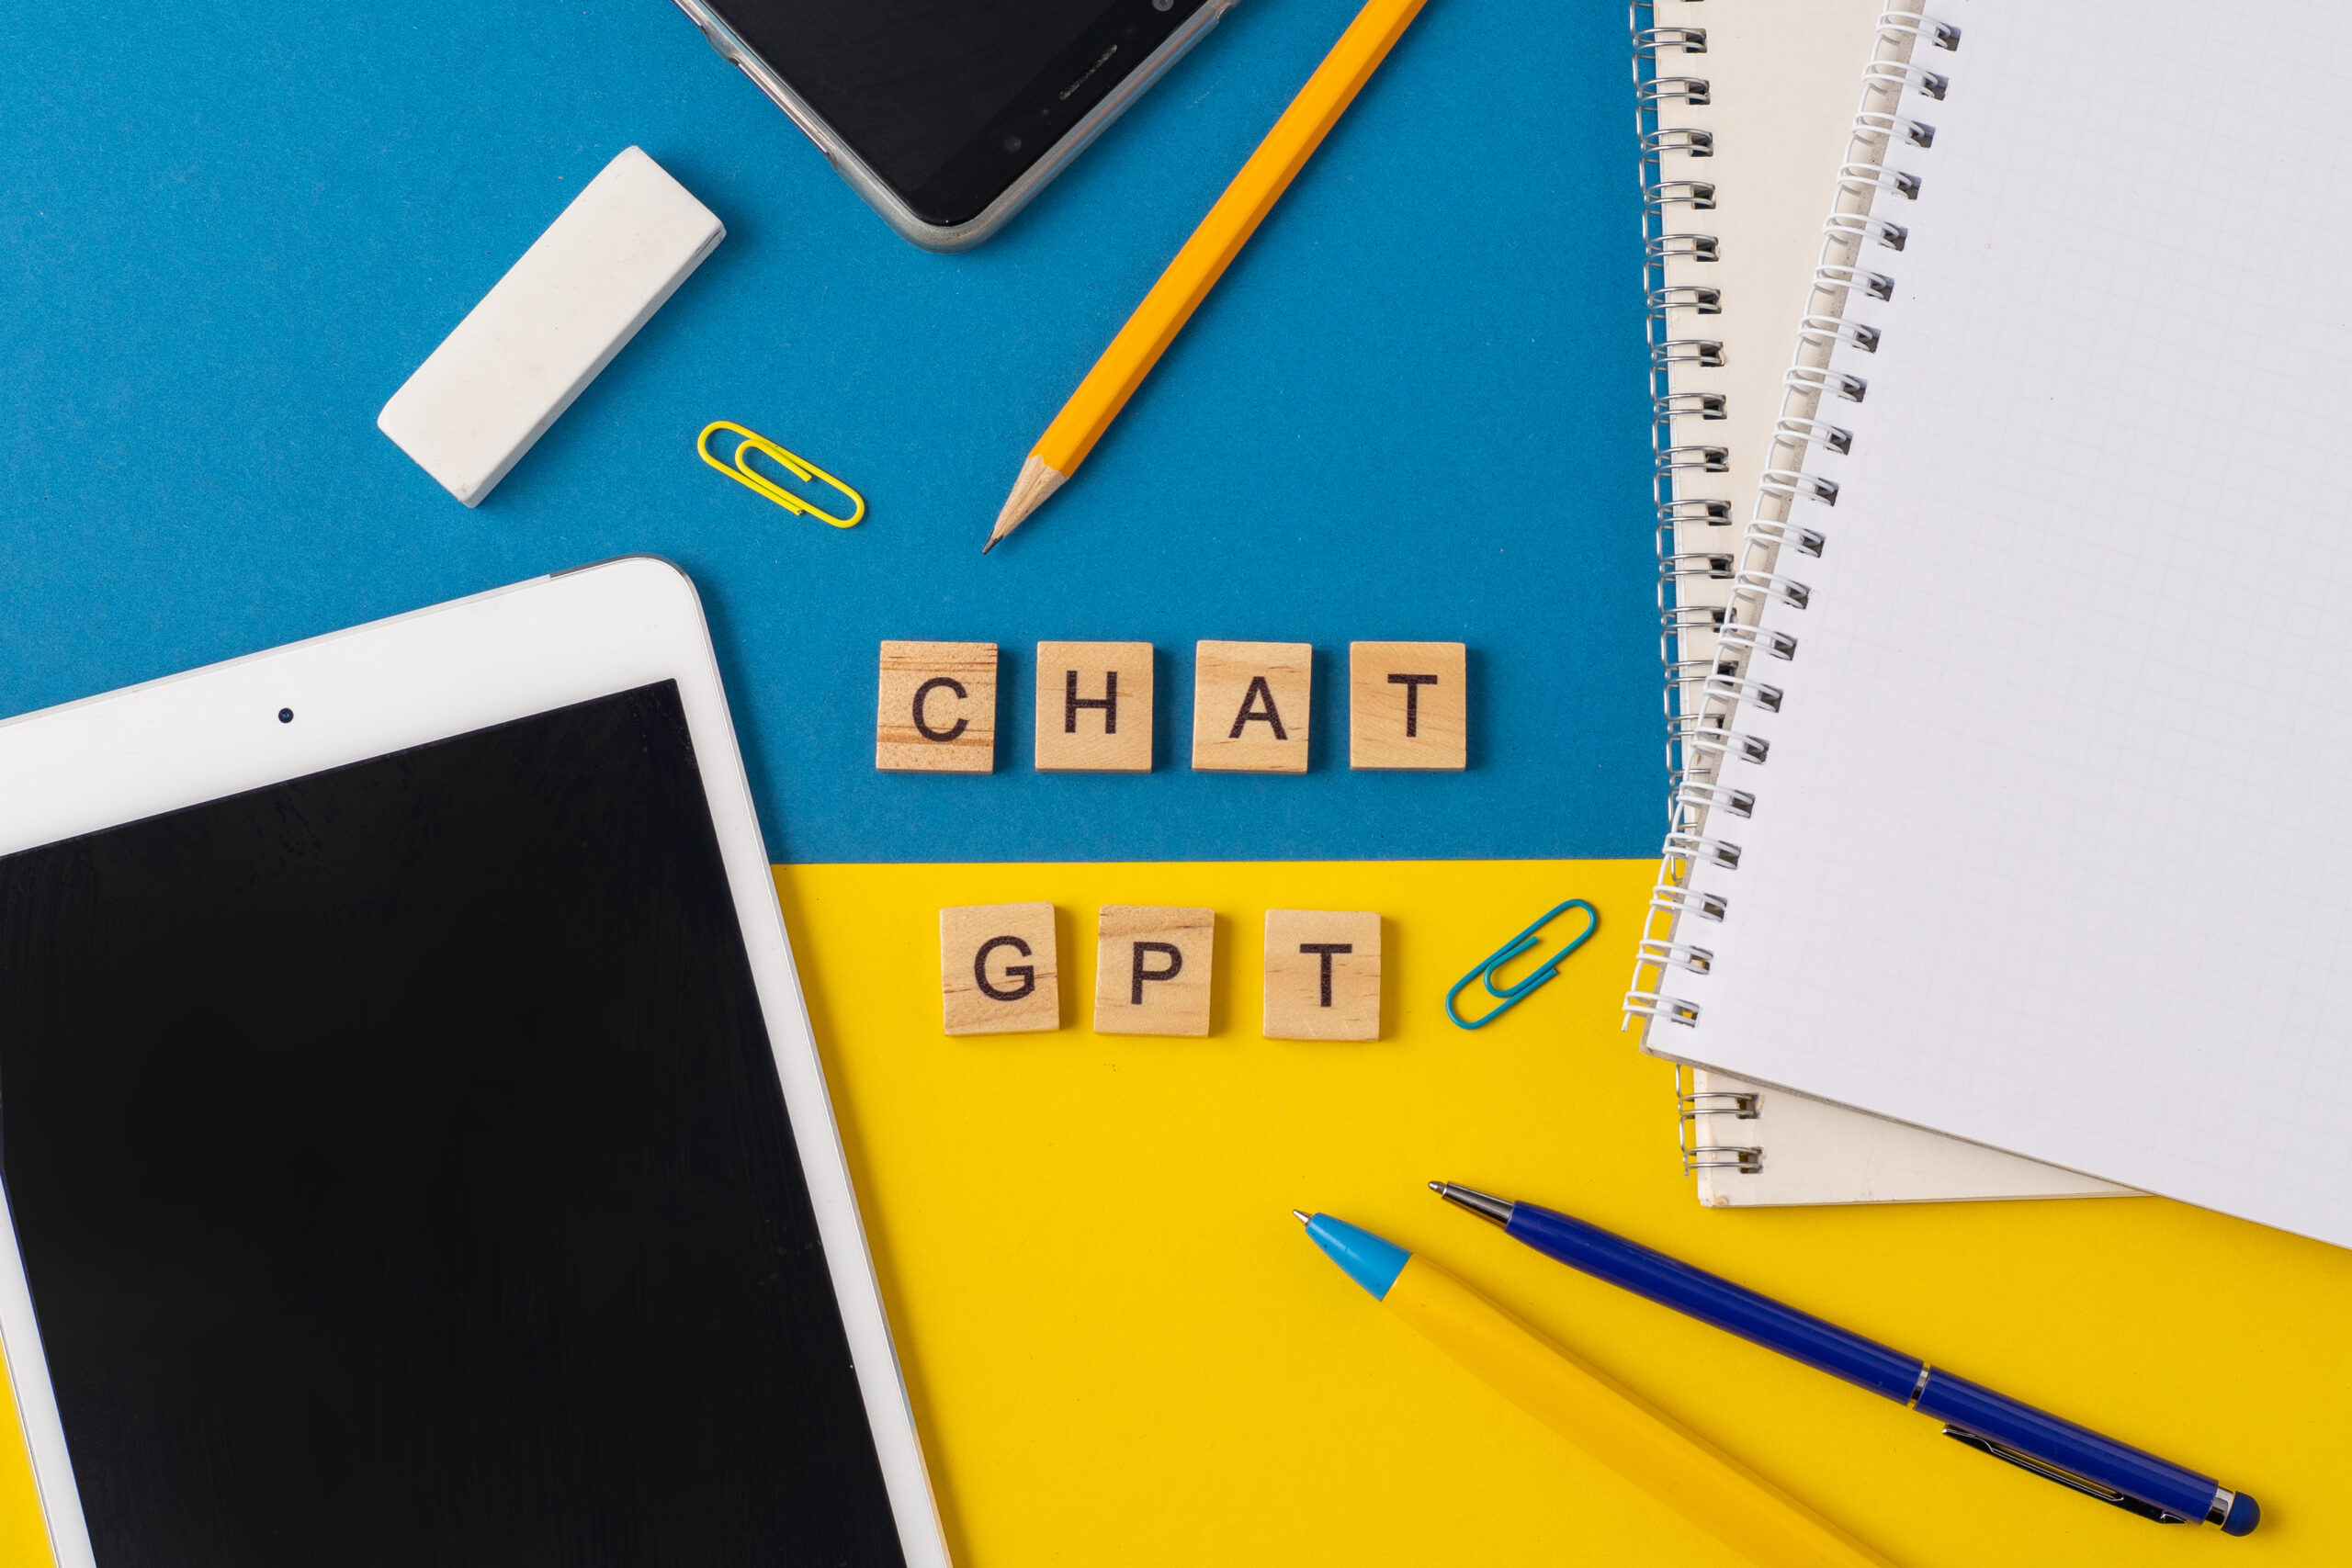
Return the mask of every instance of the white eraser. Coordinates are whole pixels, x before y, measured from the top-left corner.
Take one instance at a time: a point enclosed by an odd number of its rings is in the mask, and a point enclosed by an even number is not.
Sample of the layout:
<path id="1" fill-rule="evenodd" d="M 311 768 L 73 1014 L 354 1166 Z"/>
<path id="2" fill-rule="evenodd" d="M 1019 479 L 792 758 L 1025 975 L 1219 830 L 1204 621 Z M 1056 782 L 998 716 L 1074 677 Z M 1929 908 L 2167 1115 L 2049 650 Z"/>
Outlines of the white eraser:
<path id="1" fill-rule="evenodd" d="M 378 427 L 465 505 L 478 504 L 718 243 L 726 232 L 719 220 L 640 150 L 632 145 L 600 172 L 383 407 Z"/>

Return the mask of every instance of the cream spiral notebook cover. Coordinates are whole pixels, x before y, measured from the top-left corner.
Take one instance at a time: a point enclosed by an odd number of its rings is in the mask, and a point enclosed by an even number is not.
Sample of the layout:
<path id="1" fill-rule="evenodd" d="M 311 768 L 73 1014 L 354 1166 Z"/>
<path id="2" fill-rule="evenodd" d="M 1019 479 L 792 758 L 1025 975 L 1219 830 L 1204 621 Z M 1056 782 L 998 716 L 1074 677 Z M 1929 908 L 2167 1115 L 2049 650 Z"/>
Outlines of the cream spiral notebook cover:
<path id="1" fill-rule="evenodd" d="M 1855 100 L 1870 62 L 1907 58 L 1914 38 L 1905 21 L 1881 27 L 1881 0 L 1658 0 L 1632 6 L 1644 181 L 1662 626 L 1670 723 L 1700 713 L 1717 653 L 1716 619 L 1730 602 L 1742 516 L 1754 501 L 1774 445 L 1792 333 L 1807 305 L 1823 244 L 1821 218 L 1856 138 Z M 1698 1068 L 1680 1095 L 1685 1162 L 1703 1203 L 1723 1206 L 2092 1195 L 2122 1190 L 2101 1181 Z M 1713 772 L 1692 747 L 1692 813 Z M 1679 783 L 1686 761 L 1678 728 L 1668 759 Z"/>
<path id="2" fill-rule="evenodd" d="M 2315 1174 L 2352 1104 L 2352 828 L 2332 796 L 2352 757 L 2352 699 L 2332 680 L 2352 565 L 2320 542 L 2346 510 L 2352 318 L 2340 276 L 2352 224 L 2352 156 L 2339 78 L 2323 64 L 2352 47 L 2352 17 L 2340 8 L 2151 0 L 1941 0 L 1907 62 L 1874 67 L 1890 96 L 1874 150 L 1836 204 L 1845 272 L 1801 338 L 1809 392 L 1785 411 L 1795 447 L 1743 535 L 1732 618 L 1749 626 L 1731 671 L 1710 675 L 1698 743 L 1715 759 L 1714 811 L 1668 843 L 1670 930 L 1652 929 L 1628 1006 L 1650 1050 L 2336 1243 L 2352 1246 L 2352 1188 Z"/>

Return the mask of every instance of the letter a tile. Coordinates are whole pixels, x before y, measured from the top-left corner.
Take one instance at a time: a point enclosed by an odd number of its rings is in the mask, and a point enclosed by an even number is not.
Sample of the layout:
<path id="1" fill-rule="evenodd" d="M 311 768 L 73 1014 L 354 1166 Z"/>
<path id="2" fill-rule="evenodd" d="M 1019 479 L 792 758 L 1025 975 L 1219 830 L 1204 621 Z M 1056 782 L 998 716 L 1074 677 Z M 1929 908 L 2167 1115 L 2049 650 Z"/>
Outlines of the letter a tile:
<path id="1" fill-rule="evenodd" d="M 1035 902 L 992 906 L 944 908 L 940 913 L 942 984 L 944 1032 L 950 1035 L 1053 1030 L 1059 1026 L 1059 990 L 1053 905 Z"/>
<path id="2" fill-rule="evenodd" d="M 1311 644 L 1201 641 L 1196 646 L 1193 768 L 1196 770 L 1302 773 L 1307 769 L 1312 664 Z"/>
<path id="3" fill-rule="evenodd" d="M 994 643 L 885 641 L 881 645 L 876 765 L 881 771 L 989 773 L 993 772 L 998 651 Z"/>
<path id="4" fill-rule="evenodd" d="M 1208 908 L 1103 906 L 1100 913 L 1094 1028 L 1100 1033 L 1204 1036 L 1209 1031 L 1215 916 Z"/>

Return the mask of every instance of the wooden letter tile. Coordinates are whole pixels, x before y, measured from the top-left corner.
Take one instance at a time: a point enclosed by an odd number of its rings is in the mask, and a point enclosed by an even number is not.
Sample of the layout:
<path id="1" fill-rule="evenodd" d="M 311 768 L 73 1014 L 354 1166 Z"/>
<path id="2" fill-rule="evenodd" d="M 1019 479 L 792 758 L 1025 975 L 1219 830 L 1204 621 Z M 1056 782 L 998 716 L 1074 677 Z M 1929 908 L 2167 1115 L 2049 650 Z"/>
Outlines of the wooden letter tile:
<path id="1" fill-rule="evenodd" d="M 1150 772 L 1152 765 L 1153 716 L 1153 649 L 1148 642 L 1040 642 L 1036 649 L 1035 768 L 1039 771 Z"/>
<path id="2" fill-rule="evenodd" d="M 1207 908 L 1104 906 L 1100 914 L 1094 1029 L 1101 1033 L 1204 1036 L 1209 1031 L 1215 913 Z"/>
<path id="3" fill-rule="evenodd" d="M 940 913 L 942 985 L 944 1031 L 948 1035 L 1053 1030 L 1059 1026 L 1059 996 L 1054 908 L 1048 902 L 944 908 Z"/>
<path id="4" fill-rule="evenodd" d="M 1381 917 L 1375 912 L 1269 909 L 1265 916 L 1264 1037 L 1274 1039 L 1374 1041 L 1381 1036 Z"/>
<path id="5" fill-rule="evenodd" d="M 993 772 L 998 649 L 993 643 L 884 641 L 881 645 L 876 765 L 881 771 L 989 773 Z"/>
<path id="6" fill-rule="evenodd" d="M 1304 773 L 1307 768 L 1312 661 L 1311 644 L 1203 641 L 1196 645 L 1193 767 L 1198 771 Z"/>
<path id="7" fill-rule="evenodd" d="M 1351 645 L 1351 768 L 1357 770 L 1464 770 L 1466 765 L 1466 659 L 1464 644 L 1442 642 L 1357 642 Z"/>

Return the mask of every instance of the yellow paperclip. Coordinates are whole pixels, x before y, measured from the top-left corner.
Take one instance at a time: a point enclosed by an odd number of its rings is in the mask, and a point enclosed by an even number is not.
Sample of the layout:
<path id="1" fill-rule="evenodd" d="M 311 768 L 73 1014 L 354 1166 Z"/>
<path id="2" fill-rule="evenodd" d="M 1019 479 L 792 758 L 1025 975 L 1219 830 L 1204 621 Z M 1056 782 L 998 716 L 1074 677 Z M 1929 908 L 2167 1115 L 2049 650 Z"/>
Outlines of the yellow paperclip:
<path id="1" fill-rule="evenodd" d="M 697 440 L 697 452 L 706 463 L 792 513 L 810 514 L 838 528 L 854 526 L 864 516 L 867 506 L 862 495 L 843 481 L 756 433 L 729 421 L 717 421 L 704 428 Z M 755 448 L 780 464 L 802 481 L 821 481 L 844 494 L 854 506 L 847 517 L 836 516 L 796 496 L 752 468 L 744 460 L 745 451 Z M 714 457 L 707 446 L 712 433 L 724 430 L 741 435 L 731 465 Z"/>

